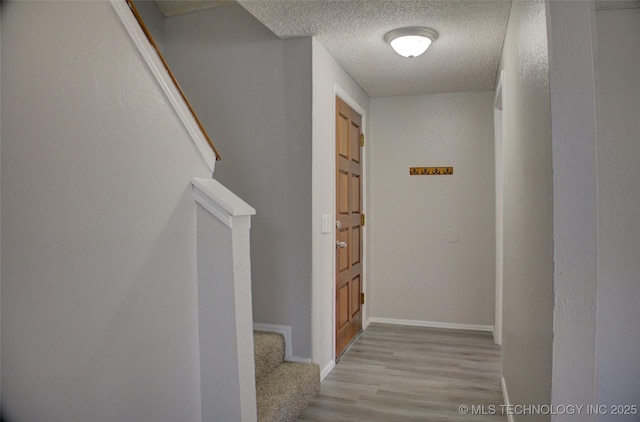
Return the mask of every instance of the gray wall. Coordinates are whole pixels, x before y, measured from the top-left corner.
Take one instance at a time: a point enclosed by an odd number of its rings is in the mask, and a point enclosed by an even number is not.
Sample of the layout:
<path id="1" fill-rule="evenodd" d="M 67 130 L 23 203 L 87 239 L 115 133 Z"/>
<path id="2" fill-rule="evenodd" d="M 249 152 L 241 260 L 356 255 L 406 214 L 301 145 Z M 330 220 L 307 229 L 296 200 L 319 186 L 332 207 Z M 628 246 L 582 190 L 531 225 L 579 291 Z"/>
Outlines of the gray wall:
<path id="1" fill-rule="evenodd" d="M 551 386 L 553 290 L 553 235 L 551 146 L 549 83 L 545 6 L 543 1 L 516 2 L 512 4 L 501 65 L 505 71 L 503 113 L 505 124 L 503 136 L 505 173 L 504 206 L 504 265 L 503 372 L 511 404 L 550 404 Z M 548 416 L 517 417 L 517 420 L 548 420 Z"/>
<path id="2" fill-rule="evenodd" d="M 598 289 L 597 293 L 596 366 L 595 376 L 597 380 L 596 403 L 609 405 L 624 404 L 640 404 L 640 180 L 637 173 L 640 164 L 640 83 L 638 77 L 640 73 L 640 8 L 596 12 L 597 43 L 598 145 L 597 149 L 598 179 Z M 610 414 L 596 418 L 600 421 L 636 421 L 638 416 L 621 417 Z"/>
<path id="3" fill-rule="evenodd" d="M 2 5 L 2 282 L 2 355 L 3 417 L 9 421 L 200 421 L 200 395 L 196 274 L 195 206 L 192 199 L 190 181 L 192 176 L 206 177 L 211 173 L 149 72 L 108 2 L 15 2 Z"/>
<path id="4" fill-rule="evenodd" d="M 162 53 L 164 54 L 164 17 L 162 14 L 155 1 L 147 0 L 140 1 L 135 1 L 135 5 L 147 28 L 152 35 L 154 41 Z"/>
<path id="5" fill-rule="evenodd" d="M 254 207 L 258 213 L 252 220 L 251 243 L 254 322 L 292 326 L 293 355 L 311 358 L 311 88 L 311 39 L 280 40 L 239 5 L 231 5 L 165 19 L 165 54 L 169 64 L 223 157 L 216 169 L 216 178 Z"/>
<path id="6" fill-rule="evenodd" d="M 495 229 L 493 109 L 494 92 L 481 92 L 372 98 L 370 104 L 369 169 L 370 195 L 370 274 L 369 279 L 370 293 L 369 312 L 370 317 L 492 327 L 494 318 L 495 266 Z M 409 176 L 411 166 L 454 166 L 454 173 L 450 176 Z"/>

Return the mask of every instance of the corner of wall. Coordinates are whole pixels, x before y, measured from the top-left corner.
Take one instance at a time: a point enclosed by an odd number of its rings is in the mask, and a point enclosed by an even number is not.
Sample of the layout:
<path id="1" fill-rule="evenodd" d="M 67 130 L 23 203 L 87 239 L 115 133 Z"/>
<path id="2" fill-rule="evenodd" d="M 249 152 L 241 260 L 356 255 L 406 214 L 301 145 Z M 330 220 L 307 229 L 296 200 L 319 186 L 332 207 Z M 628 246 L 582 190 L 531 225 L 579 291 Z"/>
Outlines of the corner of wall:
<path id="1" fill-rule="evenodd" d="M 548 1 L 547 12 L 549 37 L 550 67 L 549 71 L 552 132 L 553 185 L 554 271 L 554 295 L 551 404 L 573 403 L 593 404 L 595 399 L 595 349 L 598 243 L 596 136 L 595 81 L 593 47 L 593 2 L 562 2 Z"/>
<path id="2" fill-rule="evenodd" d="M 335 215 L 335 105 L 336 86 L 344 94 L 353 99 L 353 105 L 358 106 L 367 114 L 369 106 L 369 97 L 353 79 L 339 65 L 317 38 L 313 37 L 311 41 L 312 51 L 312 82 L 313 86 L 312 99 L 312 234 L 313 282 L 312 325 L 312 358 L 323 368 L 330 368 L 334 359 L 333 289 L 334 283 L 334 249 L 332 245 L 335 239 L 333 234 L 321 234 L 321 218 L 322 214 Z"/>
<path id="3" fill-rule="evenodd" d="M 551 379 L 553 359 L 554 256 L 552 140 L 549 91 L 549 62 L 546 9 L 551 2 L 540 1 L 512 2 L 500 66 L 506 71 L 504 115 L 504 161 L 505 165 L 504 218 L 506 230 L 504 236 L 504 305 L 502 371 L 509 389 L 510 400 L 515 403 L 549 404 L 551 397 Z"/>

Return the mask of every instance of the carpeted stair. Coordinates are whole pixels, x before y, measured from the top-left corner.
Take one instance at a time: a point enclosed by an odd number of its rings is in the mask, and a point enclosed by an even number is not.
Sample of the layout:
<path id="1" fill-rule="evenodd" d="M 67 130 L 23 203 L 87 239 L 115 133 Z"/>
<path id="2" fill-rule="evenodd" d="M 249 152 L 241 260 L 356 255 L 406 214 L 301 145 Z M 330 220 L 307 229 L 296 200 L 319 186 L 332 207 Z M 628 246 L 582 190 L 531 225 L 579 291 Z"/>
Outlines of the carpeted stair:
<path id="1" fill-rule="evenodd" d="M 278 333 L 259 331 L 254 331 L 254 349 L 258 422 L 294 422 L 320 390 L 320 373 L 319 366 L 314 363 L 301 363 L 284 361 L 285 351 L 285 341 L 283 336 Z"/>

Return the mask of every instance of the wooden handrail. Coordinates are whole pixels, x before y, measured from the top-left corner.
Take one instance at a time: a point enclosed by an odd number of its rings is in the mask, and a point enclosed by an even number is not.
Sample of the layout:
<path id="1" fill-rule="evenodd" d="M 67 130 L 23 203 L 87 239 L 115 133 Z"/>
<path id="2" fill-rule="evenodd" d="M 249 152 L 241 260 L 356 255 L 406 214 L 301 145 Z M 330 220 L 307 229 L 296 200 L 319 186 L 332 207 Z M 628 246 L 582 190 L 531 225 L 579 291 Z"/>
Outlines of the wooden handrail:
<path id="1" fill-rule="evenodd" d="M 221 156 L 195 112 L 193 108 L 171 70 L 154 40 L 132 0 L 126 0 L 128 5 L 148 40 L 156 52 L 163 65 L 188 108 L 195 120 L 198 126 L 202 132 L 208 144 L 212 149 L 215 155 L 216 161 L 221 161 Z"/>

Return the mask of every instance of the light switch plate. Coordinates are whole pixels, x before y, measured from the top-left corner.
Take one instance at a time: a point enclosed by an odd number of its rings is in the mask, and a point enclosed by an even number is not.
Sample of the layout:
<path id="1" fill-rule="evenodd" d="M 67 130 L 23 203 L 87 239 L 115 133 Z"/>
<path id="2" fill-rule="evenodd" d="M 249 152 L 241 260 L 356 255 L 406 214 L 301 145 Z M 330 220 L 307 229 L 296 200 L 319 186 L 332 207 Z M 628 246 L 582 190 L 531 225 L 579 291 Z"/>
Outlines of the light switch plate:
<path id="1" fill-rule="evenodd" d="M 321 233 L 323 234 L 327 234 L 331 233 L 332 229 L 333 229 L 332 218 L 331 214 L 322 214 L 321 216 L 322 220 L 321 225 Z"/>

